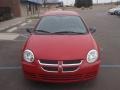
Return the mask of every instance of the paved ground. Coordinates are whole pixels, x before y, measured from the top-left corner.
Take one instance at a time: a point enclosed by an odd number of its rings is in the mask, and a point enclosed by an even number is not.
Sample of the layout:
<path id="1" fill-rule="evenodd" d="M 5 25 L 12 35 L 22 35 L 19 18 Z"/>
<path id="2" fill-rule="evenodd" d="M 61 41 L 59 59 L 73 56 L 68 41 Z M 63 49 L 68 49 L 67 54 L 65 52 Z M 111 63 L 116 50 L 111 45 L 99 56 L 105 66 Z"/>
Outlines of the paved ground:
<path id="1" fill-rule="evenodd" d="M 26 18 L 24 17 L 19 17 L 17 18 L 13 18 L 15 19 L 8 20 L 1 22 L 0 23 L 0 31 L 13 27 L 22 23 L 23 22 L 25 22 Z"/>
<path id="2" fill-rule="evenodd" d="M 25 41 L 28 35 L 29 34 L 25 32 L 25 29 L 29 27 L 34 27 L 35 23 L 36 25 L 37 20 L 33 20 L 29 22 L 24 23 L 16 27 L 17 28 L 14 27 L 10 29 L 0 32 L 0 84 L 0 89 L 3 90 L 119 90 L 120 88 L 119 84 L 120 82 L 120 62 L 119 58 L 120 42 L 120 17 L 108 15 L 107 12 L 107 11 L 109 7 L 102 6 L 100 7 L 95 7 L 92 9 L 81 10 L 79 9 L 73 9 L 69 8 L 68 10 L 73 10 L 79 12 L 85 20 L 87 24 L 91 27 L 96 26 L 97 30 L 97 32 L 93 35 L 100 44 L 103 49 L 104 53 L 103 55 L 101 68 L 98 77 L 94 80 L 88 82 L 71 84 L 67 84 L 61 85 L 63 84 L 58 85 L 39 83 L 26 80 L 24 78 L 21 70 L 20 63 L 21 51 L 20 53 L 21 48 Z M 3 36 L 1 36 L 1 35 L 5 35 Z"/>

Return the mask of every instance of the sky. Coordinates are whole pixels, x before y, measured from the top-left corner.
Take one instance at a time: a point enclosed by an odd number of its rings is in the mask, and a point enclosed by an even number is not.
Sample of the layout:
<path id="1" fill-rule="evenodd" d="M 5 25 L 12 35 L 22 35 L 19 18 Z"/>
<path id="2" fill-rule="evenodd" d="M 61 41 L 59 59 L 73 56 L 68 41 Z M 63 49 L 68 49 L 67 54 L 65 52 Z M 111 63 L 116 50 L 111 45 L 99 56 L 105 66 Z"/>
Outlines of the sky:
<path id="1" fill-rule="evenodd" d="M 110 2 L 113 1 L 111 2 L 119 1 L 120 1 L 120 0 L 99 0 L 93 0 L 93 3 L 97 3 L 97 2 L 98 1 L 98 3 L 104 3 Z M 60 0 L 58 1 L 63 1 L 64 5 L 74 5 L 75 0 Z"/>

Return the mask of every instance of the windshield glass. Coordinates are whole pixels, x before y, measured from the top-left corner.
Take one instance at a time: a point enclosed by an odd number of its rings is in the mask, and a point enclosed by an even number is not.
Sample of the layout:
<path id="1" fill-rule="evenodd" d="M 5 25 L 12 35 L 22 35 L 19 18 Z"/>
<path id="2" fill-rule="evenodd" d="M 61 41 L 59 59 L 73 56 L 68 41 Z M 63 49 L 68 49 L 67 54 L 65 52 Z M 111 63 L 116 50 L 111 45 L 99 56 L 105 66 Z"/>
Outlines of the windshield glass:
<path id="1" fill-rule="evenodd" d="M 87 31 L 84 24 L 80 18 L 81 17 L 75 16 L 46 16 L 42 18 L 38 25 L 36 29 L 39 33 L 40 30 L 43 30 L 47 32 L 47 31 L 51 33 L 60 32 L 65 32 L 63 31 L 68 32 L 72 32 L 83 33 L 87 33 Z"/>

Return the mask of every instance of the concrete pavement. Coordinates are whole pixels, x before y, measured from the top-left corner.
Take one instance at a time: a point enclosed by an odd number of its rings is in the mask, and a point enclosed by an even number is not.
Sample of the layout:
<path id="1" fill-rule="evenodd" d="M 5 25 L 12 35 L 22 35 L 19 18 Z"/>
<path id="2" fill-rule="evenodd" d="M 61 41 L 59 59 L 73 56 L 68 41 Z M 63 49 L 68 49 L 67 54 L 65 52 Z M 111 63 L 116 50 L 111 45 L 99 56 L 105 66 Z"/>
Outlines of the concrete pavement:
<path id="1" fill-rule="evenodd" d="M 26 20 L 26 18 L 24 17 L 19 17 L 21 18 L 17 18 L 5 21 L 1 22 L 0 23 L 0 31 L 13 27 L 20 24 Z"/>

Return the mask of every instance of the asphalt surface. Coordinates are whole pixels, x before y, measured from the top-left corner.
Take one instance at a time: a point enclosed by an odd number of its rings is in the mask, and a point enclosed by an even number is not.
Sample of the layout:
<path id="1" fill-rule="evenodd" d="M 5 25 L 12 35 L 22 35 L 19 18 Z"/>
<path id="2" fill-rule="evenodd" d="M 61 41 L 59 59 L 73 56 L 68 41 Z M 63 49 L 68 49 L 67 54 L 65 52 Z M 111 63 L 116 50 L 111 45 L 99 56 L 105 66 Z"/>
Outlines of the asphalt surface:
<path id="1" fill-rule="evenodd" d="M 12 33 L 20 35 L 19 36 L 12 40 L 6 39 L 0 39 L 0 90 L 119 90 L 120 88 L 120 62 L 119 58 L 120 54 L 119 55 L 120 49 L 120 17 L 114 16 L 107 14 L 108 6 L 97 6 L 92 9 L 88 9 L 82 10 L 74 8 L 68 8 L 68 10 L 73 10 L 79 12 L 81 15 L 85 20 L 89 27 L 93 27 L 94 25 L 97 29 L 97 31 L 94 35 L 95 38 L 102 48 L 103 49 L 103 53 L 101 63 L 102 61 L 101 66 L 99 74 L 97 78 L 93 80 L 85 82 L 68 84 L 55 84 L 41 83 L 30 81 L 25 79 L 22 73 L 20 62 L 21 58 L 21 49 L 23 45 L 29 34 L 27 33 L 26 33 L 25 29 L 29 27 L 34 27 L 37 21 L 38 20 L 32 20 L 32 22 L 25 24 L 27 25 L 22 25 L 18 26 L 17 30 L 9 33 Z M 8 33 L 7 30 L 0 32 L 1 33 L 5 33 L 7 38 L 7 35 Z"/>

